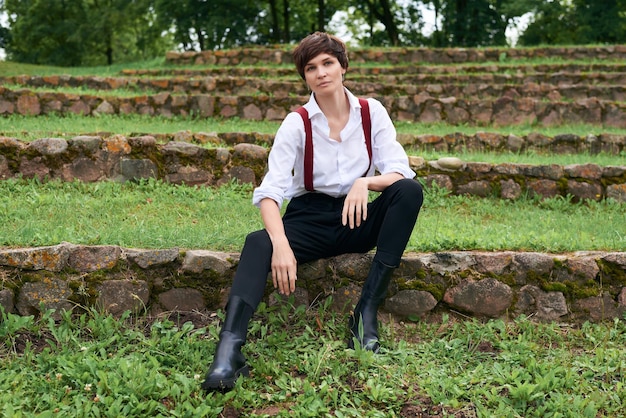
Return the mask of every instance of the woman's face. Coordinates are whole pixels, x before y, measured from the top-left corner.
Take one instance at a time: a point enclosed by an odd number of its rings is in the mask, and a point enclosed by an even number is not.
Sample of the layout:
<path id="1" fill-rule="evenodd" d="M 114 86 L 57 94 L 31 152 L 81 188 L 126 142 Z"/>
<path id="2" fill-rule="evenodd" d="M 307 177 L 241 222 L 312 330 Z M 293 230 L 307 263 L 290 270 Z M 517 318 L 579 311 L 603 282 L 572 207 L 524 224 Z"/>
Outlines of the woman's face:
<path id="1" fill-rule="evenodd" d="M 318 95 L 335 92 L 338 88 L 343 90 L 343 76 L 346 71 L 334 56 L 326 53 L 322 53 L 310 60 L 304 67 L 305 80 L 311 91 Z"/>

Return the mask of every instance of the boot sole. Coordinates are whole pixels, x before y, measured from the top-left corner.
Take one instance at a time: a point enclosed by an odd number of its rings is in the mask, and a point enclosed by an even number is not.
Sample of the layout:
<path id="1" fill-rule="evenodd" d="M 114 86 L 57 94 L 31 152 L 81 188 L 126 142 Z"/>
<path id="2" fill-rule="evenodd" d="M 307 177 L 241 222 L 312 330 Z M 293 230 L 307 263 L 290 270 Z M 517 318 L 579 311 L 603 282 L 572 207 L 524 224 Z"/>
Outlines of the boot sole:
<path id="1" fill-rule="evenodd" d="M 250 366 L 246 365 L 239 369 L 234 373 L 234 377 L 225 379 L 207 380 L 204 381 L 201 386 L 205 391 L 228 390 L 233 389 L 237 380 L 240 376 L 249 377 L 249 367 Z"/>

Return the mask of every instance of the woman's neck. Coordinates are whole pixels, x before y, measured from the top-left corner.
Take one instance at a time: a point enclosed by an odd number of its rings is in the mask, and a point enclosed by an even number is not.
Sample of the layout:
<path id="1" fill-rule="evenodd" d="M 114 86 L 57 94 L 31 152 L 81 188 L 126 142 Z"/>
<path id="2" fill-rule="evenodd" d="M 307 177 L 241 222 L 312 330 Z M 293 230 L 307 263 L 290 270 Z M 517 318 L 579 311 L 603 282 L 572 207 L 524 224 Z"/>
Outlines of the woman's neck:
<path id="1" fill-rule="evenodd" d="M 349 101 L 343 88 L 328 95 L 323 95 L 315 94 L 316 101 L 321 110 L 328 119 L 333 118 L 342 118 L 343 115 L 349 114 L 350 107 L 349 106 Z"/>
<path id="2" fill-rule="evenodd" d="M 349 119 L 350 109 L 349 100 L 343 89 L 340 92 L 329 95 L 320 96 L 316 95 L 316 100 L 321 110 L 326 117 L 329 127 L 329 137 L 334 140 L 341 142 L 342 139 L 340 133 L 346 125 Z"/>

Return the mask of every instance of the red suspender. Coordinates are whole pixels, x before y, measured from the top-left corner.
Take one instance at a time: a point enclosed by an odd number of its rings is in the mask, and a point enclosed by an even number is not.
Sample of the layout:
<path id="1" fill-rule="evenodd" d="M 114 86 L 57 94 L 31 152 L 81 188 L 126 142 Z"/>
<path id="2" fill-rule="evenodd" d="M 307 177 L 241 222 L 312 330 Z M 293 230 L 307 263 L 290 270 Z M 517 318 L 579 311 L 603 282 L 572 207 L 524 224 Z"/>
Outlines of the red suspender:
<path id="1" fill-rule="evenodd" d="M 360 98 L 359 101 L 361 105 L 362 122 L 365 138 L 366 145 L 369 159 L 369 163 L 368 167 L 362 177 L 366 176 L 371 166 L 372 156 L 371 130 L 371 120 L 368 101 Z"/>
<path id="2" fill-rule="evenodd" d="M 304 177 L 305 189 L 310 192 L 314 191 L 313 184 L 313 152 L 312 129 L 310 120 L 307 111 L 304 107 L 300 107 L 295 111 L 300 114 L 303 120 L 305 129 L 304 171 Z M 366 99 L 358 98 L 361 105 L 362 124 L 365 137 L 365 141 L 369 159 L 369 164 L 363 176 L 366 176 L 371 166 L 372 155 L 371 132 L 371 119 L 369 109 L 369 105 Z"/>

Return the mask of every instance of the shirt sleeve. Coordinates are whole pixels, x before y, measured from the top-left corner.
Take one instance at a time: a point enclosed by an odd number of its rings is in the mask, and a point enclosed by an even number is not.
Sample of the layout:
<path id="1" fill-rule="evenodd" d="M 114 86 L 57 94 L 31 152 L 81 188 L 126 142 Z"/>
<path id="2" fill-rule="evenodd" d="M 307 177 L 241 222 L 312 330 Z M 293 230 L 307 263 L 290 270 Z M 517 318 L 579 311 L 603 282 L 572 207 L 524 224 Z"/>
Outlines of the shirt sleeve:
<path id="1" fill-rule="evenodd" d="M 370 112 L 372 123 L 372 143 L 373 165 L 381 174 L 385 174 L 394 172 L 400 174 L 406 178 L 413 178 L 417 175 L 410 167 L 406 153 L 402 145 L 396 140 L 396 131 L 392 121 L 387 111 L 379 101 L 369 97 Z"/>
<path id="2" fill-rule="evenodd" d="M 301 116 L 295 112 L 291 112 L 282 122 L 275 136 L 273 144 L 268 157 L 268 170 L 259 186 L 253 191 L 253 204 L 258 207 L 264 198 L 272 198 L 281 208 L 287 191 L 291 187 L 293 179 L 293 171 L 296 161 L 302 153 L 302 149 L 304 140 L 304 125 Z"/>

